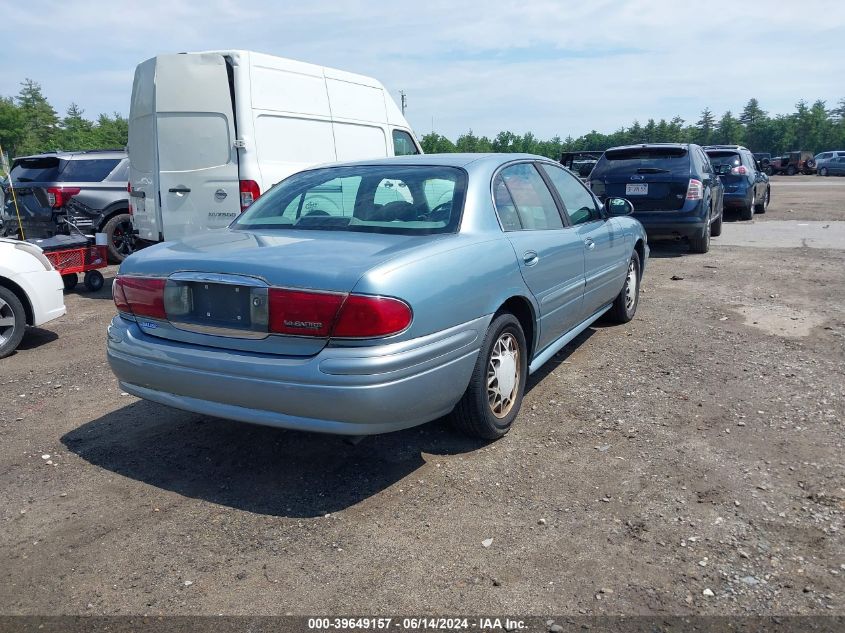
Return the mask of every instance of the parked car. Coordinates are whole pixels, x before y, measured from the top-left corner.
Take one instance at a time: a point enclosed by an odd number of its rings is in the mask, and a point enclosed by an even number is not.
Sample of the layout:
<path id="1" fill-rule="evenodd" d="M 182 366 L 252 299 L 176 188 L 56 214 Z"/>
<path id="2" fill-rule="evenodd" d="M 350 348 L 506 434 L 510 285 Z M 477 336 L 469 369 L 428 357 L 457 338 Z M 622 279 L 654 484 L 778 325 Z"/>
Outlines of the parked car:
<path id="1" fill-rule="evenodd" d="M 248 51 L 219 51 L 158 56 L 137 65 L 130 104 L 128 145 L 133 223 L 140 239 L 151 242 L 178 239 L 197 232 L 225 227 L 263 193 L 290 174 L 321 163 L 421 153 L 410 126 L 388 92 L 378 80 L 339 70 Z"/>
<path id="2" fill-rule="evenodd" d="M 584 181 L 588 178 L 593 168 L 603 153 L 603 151 L 588 151 L 565 152 L 561 153 L 560 163 L 565 167 L 577 175 Z"/>
<path id="3" fill-rule="evenodd" d="M 27 326 L 39 326 L 65 314 L 63 295 L 64 285 L 61 277 L 44 255 L 39 247 L 23 241 L 0 237 L 0 358 L 4 358 L 14 352 L 20 343 Z"/>
<path id="4" fill-rule="evenodd" d="M 819 171 L 821 176 L 841 176 L 845 175 L 845 156 L 840 156 L 826 161 L 823 167 L 821 167 Z"/>
<path id="5" fill-rule="evenodd" d="M 593 168 L 589 181 L 591 189 L 602 200 L 612 197 L 626 197 L 634 205 L 634 217 L 640 221 L 651 238 L 686 238 L 693 253 L 705 253 L 709 250 L 710 237 L 722 234 L 723 186 L 700 146 L 693 144 L 642 144 L 608 149 Z"/>
<path id="6" fill-rule="evenodd" d="M 13 160 L 10 172 L 25 238 L 45 238 L 63 234 L 79 233 L 73 227 L 84 233 L 102 232 L 107 235 L 110 259 L 118 263 L 134 250 L 134 239 L 132 235 L 127 192 L 128 160 L 125 152 L 113 150 L 93 150 L 89 151 L 48 153 L 16 158 Z M 15 205 L 7 183 L 4 187 L 4 231 L 6 235 L 18 235 L 19 229 Z"/>
<path id="7" fill-rule="evenodd" d="M 757 152 L 753 154 L 754 159 L 760 163 L 760 169 L 765 171 L 772 159 L 771 153 Z"/>
<path id="8" fill-rule="evenodd" d="M 761 164 L 747 148 L 735 145 L 718 145 L 704 148 L 714 170 L 718 175 L 724 186 L 724 207 L 739 209 L 741 220 L 752 220 L 754 213 L 765 213 L 771 198 L 769 177 L 761 171 Z"/>
<path id="9" fill-rule="evenodd" d="M 227 229 L 154 246 L 134 254 L 122 264 L 113 289 L 117 313 L 108 330 L 107 357 L 123 389 L 142 398 L 199 413 L 278 427 L 361 436 L 406 428 L 449 414 L 456 427 L 471 435 L 492 440 L 508 432 L 520 408 L 528 376 L 604 313 L 617 322 L 629 322 L 637 309 L 640 281 L 649 253 L 643 225 L 629 217 L 633 205 L 616 197 L 600 203 L 578 178 L 550 159 L 527 155 L 499 154 L 451 154 L 385 159 L 315 168 L 289 177 L 261 197 Z"/>
<path id="10" fill-rule="evenodd" d="M 793 151 L 771 160 L 769 167 L 768 175 L 783 174 L 792 176 L 798 173 L 809 175 L 813 173 L 815 169 L 812 152 L 808 151 Z"/>
<path id="11" fill-rule="evenodd" d="M 817 154 L 814 158 L 817 176 L 828 176 L 830 163 L 835 159 L 841 157 L 845 157 L 845 151 L 828 151 Z"/>

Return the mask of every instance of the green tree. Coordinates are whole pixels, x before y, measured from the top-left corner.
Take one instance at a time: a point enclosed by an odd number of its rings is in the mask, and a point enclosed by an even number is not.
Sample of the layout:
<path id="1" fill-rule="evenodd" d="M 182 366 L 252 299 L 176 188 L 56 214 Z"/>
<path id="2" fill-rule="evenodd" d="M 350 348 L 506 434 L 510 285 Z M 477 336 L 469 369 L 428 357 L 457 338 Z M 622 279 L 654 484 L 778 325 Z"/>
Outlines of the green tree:
<path id="1" fill-rule="evenodd" d="M 12 98 L 0 97 L 0 143 L 4 152 L 11 156 L 17 155 L 19 146 L 25 135 L 25 126 L 22 114 Z"/>
<path id="2" fill-rule="evenodd" d="M 717 144 L 742 144 L 743 140 L 744 129 L 742 125 L 732 114 L 730 110 L 727 110 L 719 121 L 714 132 L 713 139 Z"/>
<path id="3" fill-rule="evenodd" d="M 17 103 L 22 117 L 25 130 L 23 138 L 18 149 L 18 153 L 32 153 L 55 149 L 54 144 L 57 139 L 58 125 L 58 117 L 56 112 L 43 95 L 40 84 L 30 79 L 26 79 L 22 84 L 22 88 L 17 97 Z"/>
<path id="4" fill-rule="evenodd" d="M 93 143 L 92 145 L 94 124 L 83 117 L 83 110 L 79 108 L 77 104 L 72 102 L 68 108 L 66 114 L 61 123 L 61 131 L 59 135 L 61 149 L 71 150 L 94 149 Z"/>
<path id="5" fill-rule="evenodd" d="M 716 123 L 714 115 L 707 106 L 701 113 L 701 117 L 696 124 L 696 142 L 701 145 L 706 145 L 711 144 Z"/>
<path id="6" fill-rule="evenodd" d="M 449 139 L 434 132 L 424 135 L 421 140 L 421 143 L 424 153 L 448 153 L 456 151 L 456 147 Z"/>
<path id="7" fill-rule="evenodd" d="M 760 122 L 767 118 L 767 113 L 760 108 L 758 100 L 755 98 L 751 98 L 746 105 L 738 118 L 741 123 L 747 126 Z"/>

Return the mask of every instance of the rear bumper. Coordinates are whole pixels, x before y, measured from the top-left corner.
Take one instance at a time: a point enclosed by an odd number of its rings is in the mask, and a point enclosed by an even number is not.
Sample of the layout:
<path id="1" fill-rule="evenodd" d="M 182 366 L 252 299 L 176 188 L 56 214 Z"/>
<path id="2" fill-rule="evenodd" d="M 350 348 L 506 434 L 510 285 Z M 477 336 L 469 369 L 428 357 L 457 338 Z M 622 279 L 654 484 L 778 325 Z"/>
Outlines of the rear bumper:
<path id="1" fill-rule="evenodd" d="M 306 431 L 356 435 L 378 434 L 410 427 L 435 419 L 451 411 L 467 387 L 490 316 L 483 317 L 448 330 L 409 341 L 369 347 L 326 348 L 315 356 L 306 358 L 276 356 L 190 345 L 147 335 L 135 323 L 116 316 L 108 329 L 107 358 L 123 389 L 139 397 L 192 412 L 246 422 Z"/>
<path id="2" fill-rule="evenodd" d="M 752 190 L 749 188 L 738 188 L 734 191 L 729 191 L 726 189 L 723 198 L 723 204 L 725 208 L 738 208 L 750 206 L 752 197 Z"/>
<path id="3" fill-rule="evenodd" d="M 650 238 L 662 238 L 691 237 L 699 235 L 707 224 L 707 208 L 702 201 L 689 201 L 681 209 L 674 211 L 658 211 L 638 210 L 632 216 L 641 222 Z"/>

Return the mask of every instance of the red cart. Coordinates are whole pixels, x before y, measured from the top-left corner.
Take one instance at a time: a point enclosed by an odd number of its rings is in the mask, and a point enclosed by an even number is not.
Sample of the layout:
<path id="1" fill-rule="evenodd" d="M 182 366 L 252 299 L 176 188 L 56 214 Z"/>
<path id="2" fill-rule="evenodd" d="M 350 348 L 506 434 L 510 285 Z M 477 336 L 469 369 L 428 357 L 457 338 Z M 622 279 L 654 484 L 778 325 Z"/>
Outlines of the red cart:
<path id="1" fill-rule="evenodd" d="M 53 238 L 28 240 L 42 248 L 44 254 L 63 278 L 65 288 L 69 290 L 74 288 L 78 282 L 78 273 L 84 273 L 84 284 L 89 291 L 98 291 L 104 286 L 104 276 L 98 271 L 108 265 L 107 252 L 107 246 L 94 244 L 90 238 L 71 236 L 57 236 Z"/>

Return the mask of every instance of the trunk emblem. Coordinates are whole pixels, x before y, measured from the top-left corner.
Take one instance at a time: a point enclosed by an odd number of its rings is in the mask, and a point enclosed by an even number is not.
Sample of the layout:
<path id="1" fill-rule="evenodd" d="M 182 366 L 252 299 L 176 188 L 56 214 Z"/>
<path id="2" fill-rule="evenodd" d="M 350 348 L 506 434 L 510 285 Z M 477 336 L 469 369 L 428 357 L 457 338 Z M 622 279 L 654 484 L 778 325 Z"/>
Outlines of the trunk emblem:
<path id="1" fill-rule="evenodd" d="M 640 181 L 644 180 L 644 176 L 642 175 L 633 175 L 629 178 L 632 180 L 635 180 Z"/>
<path id="2" fill-rule="evenodd" d="M 214 195 L 216 199 L 219 200 L 223 200 L 227 197 L 227 193 L 226 191 L 222 189 L 217 189 Z"/>

